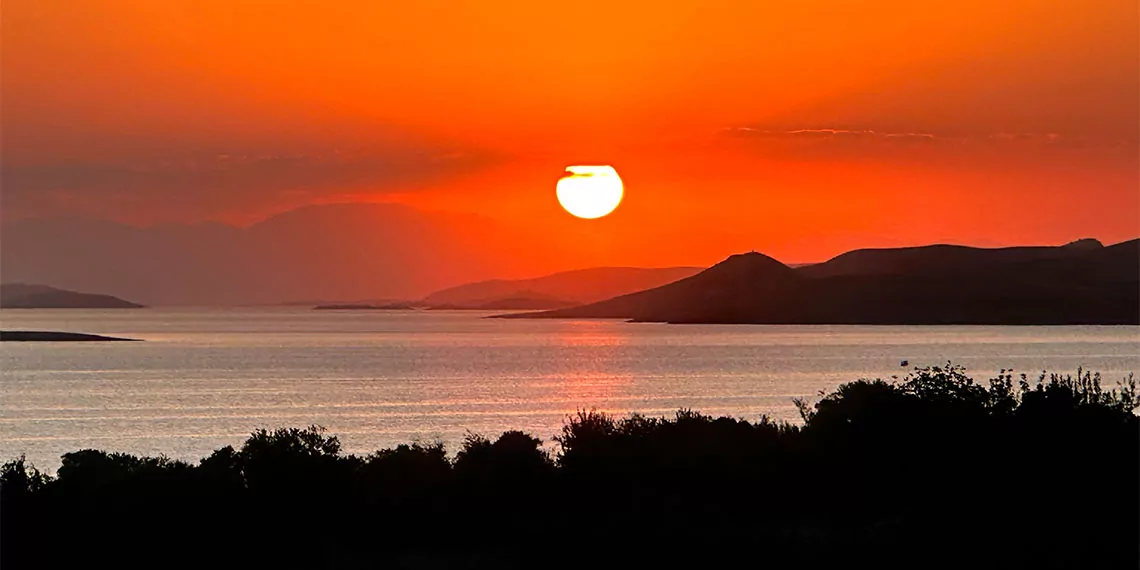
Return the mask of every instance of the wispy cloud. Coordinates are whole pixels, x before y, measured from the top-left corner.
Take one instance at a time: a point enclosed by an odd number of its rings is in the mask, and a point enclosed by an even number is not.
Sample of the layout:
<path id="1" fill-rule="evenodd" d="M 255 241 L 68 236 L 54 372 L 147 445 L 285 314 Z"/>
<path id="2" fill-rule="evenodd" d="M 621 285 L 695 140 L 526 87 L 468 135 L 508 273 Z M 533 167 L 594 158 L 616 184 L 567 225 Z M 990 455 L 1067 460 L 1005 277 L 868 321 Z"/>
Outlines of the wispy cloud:
<path id="1" fill-rule="evenodd" d="M 821 127 L 799 128 L 778 128 L 749 125 L 739 125 L 720 128 L 721 135 L 745 139 L 768 140 L 867 141 L 932 141 L 951 145 L 974 144 L 1018 144 L 1048 148 L 1133 148 L 1139 143 L 1135 138 L 1121 138 L 1068 135 L 1055 132 L 1003 132 L 966 134 L 860 128 Z"/>
<path id="2" fill-rule="evenodd" d="M 210 217 L 219 211 L 258 210 L 285 201 L 324 199 L 342 193 L 366 191 L 370 193 L 405 192 L 489 166 L 497 158 L 477 150 L 423 149 L 412 148 L 349 152 L 333 149 L 321 151 L 284 152 L 268 149 L 242 152 L 228 151 L 181 153 L 114 160 L 64 160 L 35 164 L 4 164 L 2 171 L 4 209 L 24 215 L 49 216 L 61 211 L 94 210 L 106 215 L 128 212 L 193 212 L 197 217 Z"/>
<path id="3" fill-rule="evenodd" d="M 722 130 L 735 134 L 749 136 L 780 137 L 853 137 L 913 139 L 936 139 L 936 134 L 920 132 L 890 132 L 867 129 L 813 128 L 807 128 L 784 130 L 765 129 L 746 126 L 728 127 Z"/>

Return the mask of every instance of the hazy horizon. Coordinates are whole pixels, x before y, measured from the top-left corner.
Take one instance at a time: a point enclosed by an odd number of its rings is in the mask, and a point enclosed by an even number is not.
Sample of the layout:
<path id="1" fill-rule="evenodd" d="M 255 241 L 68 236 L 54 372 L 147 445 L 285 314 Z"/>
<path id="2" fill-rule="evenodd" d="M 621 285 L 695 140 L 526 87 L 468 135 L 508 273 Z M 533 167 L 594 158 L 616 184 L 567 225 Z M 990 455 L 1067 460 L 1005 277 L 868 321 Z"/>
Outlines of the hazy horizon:
<path id="1" fill-rule="evenodd" d="M 184 224 L 162 223 L 147 227 L 109 221 L 71 218 L 17 220 L 0 224 L 0 278 L 4 283 L 23 282 L 118 296 L 149 305 L 184 306 L 241 306 L 287 304 L 305 301 L 334 302 L 420 299 L 439 290 L 480 281 L 531 279 L 569 271 L 607 267 L 709 267 L 735 254 L 758 250 L 788 265 L 820 263 L 851 250 L 832 250 L 813 260 L 781 259 L 780 253 L 745 244 L 725 244 L 723 251 L 705 253 L 683 248 L 648 258 L 636 252 L 637 241 L 624 247 L 589 246 L 577 233 L 543 241 L 528 238 L 525 232 L 472 214 L 462 219 L 472 226 L 461 232 L 454 229 L 455 214 L 423 211 L 401 204 L 328 204 L 296 208 L 243 227 L 221 223 Z M 1097 236 L 1075 235 L 1055 243 L 1003 243 L 981 238 L 972 243 L 945 239 L 926 243 L 902 243 L 884 239 L 869 241 L 852 249 L 910 247 L 946 243 L 976 247 L 1055 246 Z M 1107 246 L 1118 242 L 1100 239 Z"/>
<path id="2" fill-rule="evenodd" d="M 757 250 L 789 264 L 819 262 L 853 249 L 950 243 L 975 246 L 1058 245 L 1089 236 L 1110 245 L 1140 236 L 1140 76 L 1136 69 L 1140 10 L 1134 1 L 1098 0 L 1060 7 L 1029 0 L 914 4 L 897 0 L 855 4 L 832 0 L 766 5 L 719 1 L 658 5 L 578 3 L 571 13 L 557 5 L 399 4 L 282 5 L 276 2 L 85 0 L 63 10 L 49 3 L 12 0 L 3 7 L 0 182 L 0 278 L 134 296 L 147 303 L 262 303 L 314 297 L 333 299 L 413 298 L 473 280 L 524 278 L 595 266 L 710 266 L 732 254 Z M 624 190 L 612 212 L 596 219 L 574 218 L 559 202 L 555 185 L 574 164 L 617 174 Z"/>
<path id="3" fill-rule="evenodd" d="M 484 277 L 520 277 L 601 265 L 709 265 L 734 252 L 759 250 L 789 263 L 814 262 L 855 248 L 940 243 L 983 245 L 1059 244 L 1087 236 L 1113 244 L 1140 235 L 1140 74 L 1136 70 L 1140 10 L 1133 1 L 1095 0 L 1065 7 L 1031 1 L 915 4 L 896 0 L 859 4 L 821 0 L 774 6 L 715 1 L 647 8 L 639 3 L 594 7 L 604 16 L 583 21 L 555 5 L 521 6 L 345 3 L 336 8 L 260 2 L 88 0 L 61 10 L 49 3 L 16 0 L 5 3 L 0 63 L 4 71 L 0 211 L 4 223 L 32 218 L 122 222 L 138 226 L 220 224 L 254 228 L 311 205 L 389 203 L 412 207 L 435 227 L 424 233 L 375 230 L 397 242 L 454 238 L 475 251 L 457 257 L 497 256 L 460 275 L 415 275 L 391 289 L 402 295 Z M 593 221 L 569 217 L 555 198 L 555 185 L 568 165 L 610 164 L 625 183 L 625 197 L 613 213 Z M 185 254 L 198 256 L 213 245 L 208 240 Z M 427 244 L 409 259 L 432 254 Z"/>

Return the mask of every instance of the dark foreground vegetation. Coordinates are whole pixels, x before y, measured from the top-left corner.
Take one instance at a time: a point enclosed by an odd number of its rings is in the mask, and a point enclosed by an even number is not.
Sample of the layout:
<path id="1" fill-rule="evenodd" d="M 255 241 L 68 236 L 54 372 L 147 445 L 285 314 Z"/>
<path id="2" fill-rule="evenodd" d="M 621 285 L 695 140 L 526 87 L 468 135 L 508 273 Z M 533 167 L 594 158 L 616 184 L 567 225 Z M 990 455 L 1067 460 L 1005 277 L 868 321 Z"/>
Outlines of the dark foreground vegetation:
<path id="1" fill-rule="evenodd" d="M 1136 568 L 1138 560 L 1138 398 L 1131 377 L 1116 390 L 1103 390 L 1095 375 L 1045 376 L 1034 382 L 1005 373 L 984 387 L 950 366 L 919 370 L 898 382 L 860 381 L 846 384 L 812 404 L 801 403 L 804 425 L 710 417 L 683 409 L 670 419 L 579 412 L 555 439 L 560 451 L 549 455 L 536 437 L 509 431 L 492 440 L 472 435 L 451 459 L 441 445 L 403 445 L 361 457 L 341 453 L 339 441 L 316 427 L 255 432 L 239 449 L 223 447 L 197 464 L 84 449 L 64 456 L 56 477 L 48 477 L 18 459 L 2 469 L 3 569 L 67 566 L 301 568 L 697 567 Z"/>

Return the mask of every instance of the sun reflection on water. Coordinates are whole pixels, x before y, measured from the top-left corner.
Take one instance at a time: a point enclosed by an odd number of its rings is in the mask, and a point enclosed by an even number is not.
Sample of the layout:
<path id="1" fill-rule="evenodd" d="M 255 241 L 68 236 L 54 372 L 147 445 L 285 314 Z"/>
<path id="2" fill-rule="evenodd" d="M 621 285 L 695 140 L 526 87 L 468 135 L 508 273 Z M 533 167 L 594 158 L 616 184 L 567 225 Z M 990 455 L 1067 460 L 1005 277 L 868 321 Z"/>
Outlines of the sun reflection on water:
<path id="1" fill-rule="evenodd" d="M 596 409 L 600 411 L 612 411 L 610 404 L 628 395 L 634 377 L 630 369 L 621 365 L 620 355 L 630 342 L 629 333 L 620 329 L 615 322 L 586 320 L 578 322 L 555 335 L 556 342 L 570 349 L 574 356 L 562 362 L 563 368 L 549 377 L 556 387 L 552 396 L 563 405 L 566 415 L 572 414 L 581 409 Z"/>

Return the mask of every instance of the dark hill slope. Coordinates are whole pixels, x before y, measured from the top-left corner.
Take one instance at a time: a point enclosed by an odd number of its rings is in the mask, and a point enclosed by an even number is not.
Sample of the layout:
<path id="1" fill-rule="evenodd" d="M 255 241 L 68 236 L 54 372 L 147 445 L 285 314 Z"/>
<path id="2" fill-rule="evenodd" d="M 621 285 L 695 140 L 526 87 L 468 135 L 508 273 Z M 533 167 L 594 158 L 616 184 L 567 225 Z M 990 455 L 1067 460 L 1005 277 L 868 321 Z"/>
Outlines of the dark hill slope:
<path id="1" fill-rule="evenodd" d="M 624 318 L 642 321 L 688 323 L 844 324 L 1140 324 L 1140 239 L 1107 247 L 1081 247 L 980 249 L 946 246 L 853 252 L 816 266 L 792 269 L 760 254 L 734 256 L 701 273 L 677 283 L 584 306 L 518 316 L 586 318 Z"/>
<path id="2" fill-rule="evenodd" d="M 117 308 L 140 308 L 144 306 L 109 295 L 83 293 L 60 289 L 44 285 L 18 283 L 0 284 L 0 307 L 5 308 L 85 308 L 94 309 Z"/>
<path id="3" fill-rule="evenodd" d="M 684 322 L 699 319 L 714 319 L 718 322 L 733 322 L 741 315 L 753 315 L 759 318 L 780 320 L 788 317 L 786 306 L 771 301 L 794 294 L 802 279 L 794 270 L 763 254 L 749 253 L 734 256 L 696 275 L 652 289 L 629 294 L 592 304 L 523 316 L 613 318 L 626 318 L 640 320 Z"/>
<path id="4" fill-rule="evenodd" d="M 845 275 L 934 274 L 948 274 L 977 269 L 986 266 L 995 266 L 1040 260 L 1049 260 L 1080 255 L 1105 249 L 1099 242 L 1091 239 L 1078 241 L 1059 247 L 1012 247 L 991 249 L 942 244 L 918 247 L 853 250 L 835 257 L 823 263 L 803 267 L 797 270 L 803 275 L 814 278 Z"/>
<path id="5" fill-rule="evenodd" d="M 444 306 L 478 307 L 496 303 L 503 299 L 549 297 L 565 303 L 577 304 L 594 302 L 663 285 L 696 274 L 702 268 L 694 267 L 642 268 L 626 267 L 599 267 L 557 273 L 537 278 L 518 280 L 492 280 L 466 284 L 437 291 L 424 298 L 423 303 L 429 306 Z"/>

